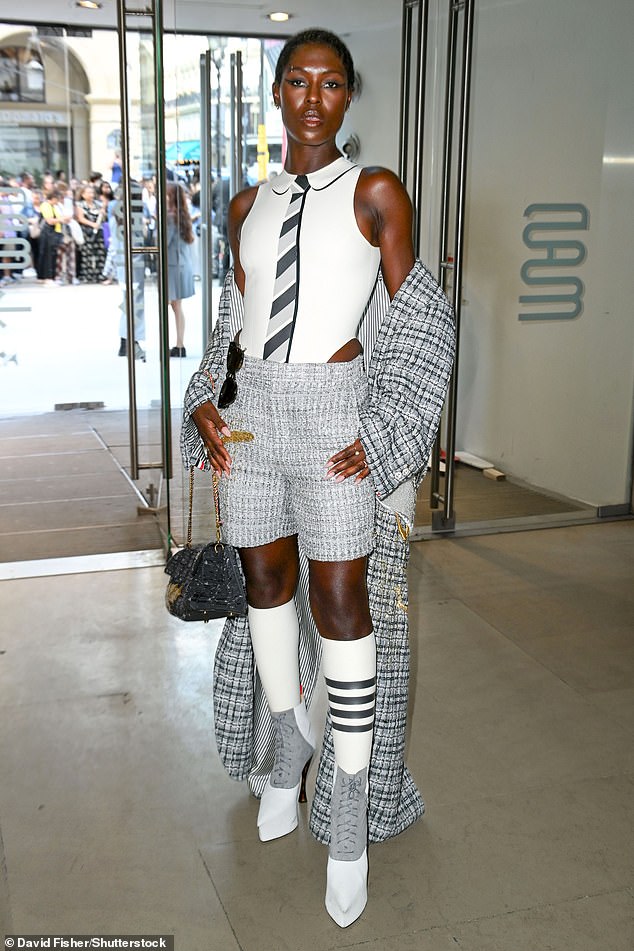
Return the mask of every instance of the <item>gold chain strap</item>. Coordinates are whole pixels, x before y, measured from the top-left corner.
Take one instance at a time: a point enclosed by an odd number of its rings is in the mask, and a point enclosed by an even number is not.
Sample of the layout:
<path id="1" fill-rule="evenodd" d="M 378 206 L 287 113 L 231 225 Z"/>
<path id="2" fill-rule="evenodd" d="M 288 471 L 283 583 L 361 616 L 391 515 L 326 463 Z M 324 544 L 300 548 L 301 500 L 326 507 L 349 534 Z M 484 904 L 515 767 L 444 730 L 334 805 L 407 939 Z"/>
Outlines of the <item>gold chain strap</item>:
<path id="1" fill-rule="evenodd" d="M 214 470 L 212 480 L 213 488 L 214 510 L 216 526 L 216 543 L 220 544 L 222 540 L 219 498 L 219 476 Z M 192 466 L 189 471 L 189 503 L 188 514 L 187 537 L 186 547 L 191 548 L 192 538 L 193 506 L 194 476 L 194 467 Z"/>
<path id="2" fill-rule="evenodd" d="M 214 469 L 212 480 L 213 486 L 213 492 L 216 526 L 216 544 L 220 544 L 222 542 L 220 513 L 219 500 L 219 480 L 220 478 Z"/>
<path id="3" fill-rule="evenodd" d="M 403 541 L 403 542 L 407 542 L 410 532 L 409 526 L 403 524 L 400 518 L 398 513 L 394 512 L 395 515 L 398 531 Z"/>
<path id="4" fill-rule="evenodd" d="M 192 540 L 192 528 L 193 506 L 194 471 L 194 467 L 192 465 L 189 472 L 189 510 L 188 515 L 187 538 L 186 547 L 190 549 Z"/>

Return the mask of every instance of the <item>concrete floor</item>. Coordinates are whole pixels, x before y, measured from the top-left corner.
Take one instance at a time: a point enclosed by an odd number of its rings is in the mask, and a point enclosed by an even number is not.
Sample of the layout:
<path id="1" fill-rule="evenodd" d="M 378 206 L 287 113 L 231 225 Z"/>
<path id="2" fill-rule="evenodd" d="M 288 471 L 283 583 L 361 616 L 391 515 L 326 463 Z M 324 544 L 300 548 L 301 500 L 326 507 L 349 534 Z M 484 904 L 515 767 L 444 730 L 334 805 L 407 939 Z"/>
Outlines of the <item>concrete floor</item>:
<path id="1" fill-rule="evenodd" d="M 0 864 L 0 933 L 174 933 L 178 951 L 325 951 L 338 948 L 398 951 L 632 951 L 634 942 L 634 521 L 530 532 L 419 543 L 412 548 L 410 602 L 413 656 L 412 707 L 408 762 L 427 800 L 427 817 L 398 838 L 370 848 L 370 900 L 362 919 L 345 932 L 336 927 L 323 908 L 326 849 L 311 840 L 304 817 L 297 832 L 275 843 L 259 844 L 255 827 L 257 802 L 220 767 L 212 735 L 211 663 L 219 625 L 179 624 L 161 606 L 165 578 L 160 567 L 5 581 L 0 587 L 3 628 L 0 651 L 0 828 L 5 854 Z"/>

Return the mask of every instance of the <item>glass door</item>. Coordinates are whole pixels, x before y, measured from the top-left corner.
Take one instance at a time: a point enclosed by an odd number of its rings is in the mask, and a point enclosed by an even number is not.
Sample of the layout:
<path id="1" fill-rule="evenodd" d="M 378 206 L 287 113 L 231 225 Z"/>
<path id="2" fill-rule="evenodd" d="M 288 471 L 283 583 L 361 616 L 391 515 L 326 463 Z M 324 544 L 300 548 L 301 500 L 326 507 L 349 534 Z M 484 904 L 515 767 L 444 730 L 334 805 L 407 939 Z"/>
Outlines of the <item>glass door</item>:
<path id="1" fill-rule="evenodd" d="M 111 221 L 116 243 L 115 265 L 121 294 L 120 311 L 120 353 L 127 361 L 129 400 L 128 424 L 129 452 L 123 467 L 138 489 L 147 513 L 158 516 L 165 546 L 169 546 L 169 485 L 172 463 L 167 304 L 169 293 L 167 274 L 167 196 L 166 192 L 163 75 L 163 13 L 161 0 L 136 5 L 128 0 L 118 0 L 118 24 L 121 101 L 121 179 L 117 188 Z"/>
<path id="2" fill-rule="evenodd" d="M 194 273 L 193 293 L 183 299 L 185 356 L 169 358 L 171 382 L 173 473 L 171 488 L 171 537 L 174 544 L 182 544 L 186 536 L 189 483 L 180 461 L 179 441 L 183 396 L 192 373 L 197 369 L 217 316 L 221 290 L 230 262 L 226 216 L 230 199 L 240 189 L 282 169 L 282 129 L 269 92 L 281 41 L 234 36 L 192 34 L 179 30 L 179 5 L 177 0 L 169 0 L 167 18 L 176 31 L 165 35 L 165 82 L 166 176 L 184 192 L 195 238 L 191 247 Z M 194 537 L 200 540 L 211 536 L 210 478 L 209 473 L 195 472 Z M 174 343 L 174 315 L 169 312 L 168 331 Z"/>
<path id="3" fill-rule="evenodd" d="M 156 192 L 161 163 L 157 162 L 160 112 L 155 114 L 156 88 L 163 71 L 156 62 L 160 31 L 145 2 L 142 15 L 122 14 L 126 52 L 126 149 L 122 146 L 120 41 L 117 31 L 0 22 L 0 65 L 10 65 L 13 86 L 0 96 L 0 382 L 0 477 L 3 487 L 0 562 L 26 562 L 127 552 L 142 553 L 142 561 L 160 560 L 167 533 L 169 456 L 165 420 L 164 306 L 160 304 L 160 247 Z"/>

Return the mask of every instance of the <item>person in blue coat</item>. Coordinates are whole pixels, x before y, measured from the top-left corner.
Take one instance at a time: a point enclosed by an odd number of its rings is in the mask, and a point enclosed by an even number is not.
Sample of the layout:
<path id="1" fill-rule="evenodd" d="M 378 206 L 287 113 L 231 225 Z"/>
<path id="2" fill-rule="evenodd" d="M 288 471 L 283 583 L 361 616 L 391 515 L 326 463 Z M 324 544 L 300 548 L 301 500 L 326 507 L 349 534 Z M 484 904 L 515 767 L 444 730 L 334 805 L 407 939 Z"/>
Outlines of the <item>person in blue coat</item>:
<path id="1" fill-rule="evenodd" d="M 191 248 L 194 238 L 186 191 L 180 183 L 171 182 L 167 184 L 166 202 L 167 206 L 168 266 L 168 299 L 174 314 L 176 331 L 176 345 L 170 349 L 170 357 L 186 357 L 186 349 L 184 345 L 185 318 L 182 306 L 183 300 L 194 296 L 195 291 L 194 287 L 193 266 Z"/>

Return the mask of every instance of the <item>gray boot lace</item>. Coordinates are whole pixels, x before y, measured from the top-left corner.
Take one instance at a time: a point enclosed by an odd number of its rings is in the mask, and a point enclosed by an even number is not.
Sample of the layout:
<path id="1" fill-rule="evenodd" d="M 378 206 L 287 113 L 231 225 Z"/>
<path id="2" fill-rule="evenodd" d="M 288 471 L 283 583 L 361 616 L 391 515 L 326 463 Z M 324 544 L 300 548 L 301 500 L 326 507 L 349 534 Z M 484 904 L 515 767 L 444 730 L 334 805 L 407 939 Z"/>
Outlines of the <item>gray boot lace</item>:
<path id="1" fill-rule="evenodd" d="M 367 844 L 367 806 L 366 789 L 367 773 L 365 769 L 353 775 L 348 774 L 341 770 L 337 771 L 332 804 L 330 857 L 339 861 L 354 861 L 360 857 Z"/>
<path id="2" fill-rule="evenodd" d="M 271 783 L 273 787 L 290 789 L 297 785 L 300 781 L 303 768 L 313 753 L 313 748 L 306 740 L 299 730 L 293 709 L 272 715 L 275 747 L 273 768 L 271 774 Z"/>

